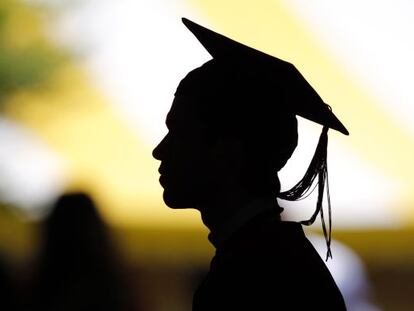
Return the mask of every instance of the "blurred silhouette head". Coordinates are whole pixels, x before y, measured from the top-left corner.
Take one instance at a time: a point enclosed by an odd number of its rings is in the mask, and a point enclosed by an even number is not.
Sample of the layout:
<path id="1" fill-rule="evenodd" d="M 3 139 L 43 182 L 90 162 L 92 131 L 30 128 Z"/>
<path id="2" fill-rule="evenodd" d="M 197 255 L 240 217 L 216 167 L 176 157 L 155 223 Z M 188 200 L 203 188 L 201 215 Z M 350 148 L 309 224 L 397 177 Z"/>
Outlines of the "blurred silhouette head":
<path id="1" fill-rule="evenodd" d="M 47 219 L 45 236 L 47 240 L 45 244 L 47 252 L 53 253 L 55 263 L 58 256 L 62 256 L 62 261 L 69 262 L 71 256 L 81 258 L 77 254 L 82 253 L 82 261 L 94 260 L 104 255 L 103 252 L 107 252 L 107 238 L 105 225 L 102 220 L 92 200 L 86 193 L 79 192 L 65 194 L 58 198 L 51 213 Z M 77 263 L 75 259 L 73 264 Z"/>
<path id="2" fill-rule="evenodd" d="M 177 89 L 171 109 L 167 116 L 166 123 L 169 131 L 167 135 L 153 151 L 153 156 L 161 161 L 160 172 L 160 182 L 164 189 L 164 199 L 167 205 L 173 208 L 183 208 L 196 207 L 210 197 L 235 187 L 252 196 L 258 196 L 278 193 L 281 188 L 276 174 L 285 164 L 292 154 L 297 144 L 297 115 L 347 134 L 347 130 L 293 65 L 244 45 L 207 29 L 184 18 L 184 23 L 214 58 L 192 71 L 182 80 Z"/>
<path id="3" fill-rule="evenodd" d="M 123 281 L 117 256 L 107 233 L 106 227 L 99 214 L 92 199 L 86 194 L 81 192 L 63 194 L 57 200 L 45 223 L 44 240 L 44 246 L 40 256 L 39 268 L 36 272 L 33 293 L 33 305 L 29 310 L 125 310 L 124 307 L 129 303 L 127 289 Z"/>

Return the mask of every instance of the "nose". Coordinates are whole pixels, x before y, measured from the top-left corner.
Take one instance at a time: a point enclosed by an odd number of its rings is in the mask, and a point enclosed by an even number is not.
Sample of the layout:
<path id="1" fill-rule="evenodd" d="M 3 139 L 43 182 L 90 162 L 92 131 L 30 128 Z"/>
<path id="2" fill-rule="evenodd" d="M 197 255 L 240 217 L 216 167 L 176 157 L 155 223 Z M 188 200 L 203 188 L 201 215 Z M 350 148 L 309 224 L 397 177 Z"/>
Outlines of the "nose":
<path id="1" fill-rule="evenodd" d="M 166 143 L 167 136 L 164 137 L 158 145 L 154 148 L 152 152 L 152 156 L 156 159 L 161 161 L 163 156 L 164 151 Z"/>

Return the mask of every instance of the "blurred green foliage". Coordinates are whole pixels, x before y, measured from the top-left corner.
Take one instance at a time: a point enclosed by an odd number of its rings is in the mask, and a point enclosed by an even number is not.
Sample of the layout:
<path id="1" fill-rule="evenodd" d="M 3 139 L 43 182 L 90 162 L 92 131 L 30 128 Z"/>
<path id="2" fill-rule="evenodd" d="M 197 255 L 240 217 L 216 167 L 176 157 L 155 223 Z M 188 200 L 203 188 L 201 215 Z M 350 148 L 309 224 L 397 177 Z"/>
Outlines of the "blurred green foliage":
<path id="1" fill-rule="evenodd" d="M 45 19 L 46 7 L 33 7 L 27 2 L 16 0 L 0 0 L 0 107 L 1 109 L 8 97 L 15 91 L 46 84 L 47 80 L 60 64 L 68 58 L 68 54 L 66 52 L 52 44 L 45 34 Z"/>

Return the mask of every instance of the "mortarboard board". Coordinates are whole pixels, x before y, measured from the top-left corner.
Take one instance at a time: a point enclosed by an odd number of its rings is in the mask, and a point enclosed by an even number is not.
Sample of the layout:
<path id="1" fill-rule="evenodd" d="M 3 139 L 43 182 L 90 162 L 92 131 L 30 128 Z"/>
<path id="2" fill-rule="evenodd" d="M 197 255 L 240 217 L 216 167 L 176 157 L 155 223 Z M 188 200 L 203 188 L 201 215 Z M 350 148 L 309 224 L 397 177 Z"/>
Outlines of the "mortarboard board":
<path id="1" fill-rule="evenodd" d="M 296 68 L 295 66 L 290 63 L 277 58 L 245 45 L 215 32 L 197 24 L 185 18 L 181 19 L 186 27 L 191 31 L 210 54 L 214 60 L 231 63 L 237 62 L 240 65 L 248 67 L 248 70 L 266 70 L 268 79 L 276 81 L 279 85 L 282 84 L 282 88 L 285 94 L 283 104 L 287 107 L 282 107 L 288 110 L 292 113 L 322 125 L 336 130 L 346 135 L 350 135 L 345 127 L 332 112 L 330 106 L 324 103 L 322 99 Z"/>

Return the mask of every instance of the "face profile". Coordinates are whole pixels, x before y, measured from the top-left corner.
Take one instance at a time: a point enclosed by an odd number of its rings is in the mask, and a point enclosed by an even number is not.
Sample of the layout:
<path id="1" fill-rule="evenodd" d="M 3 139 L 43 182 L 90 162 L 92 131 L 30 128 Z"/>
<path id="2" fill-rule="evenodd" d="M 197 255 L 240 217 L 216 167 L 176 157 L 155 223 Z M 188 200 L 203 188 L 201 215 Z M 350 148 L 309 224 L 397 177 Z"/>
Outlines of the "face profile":
<path id="1" fill-rule="evenodd" d="M 167 116 L 166 123 L 168 129 L 168 133 L 153 151 L 153 157 L 162 162 L 159 169 L 160 177 L 160 183 L 164 190 L 163 196 L 166 204 L 171 208 L 195 208 L 197 204 L 197 199 L 201 195 L 203 187 L 203 180 L 202 176 L 206 176 L 205 172 L 207 153 L 205 134 L 199 122 L 197 122 L 196 115 L 189 116 L 188 112 L 184 111 L 181 105 L 174 103 L 170 111 Z"/>

